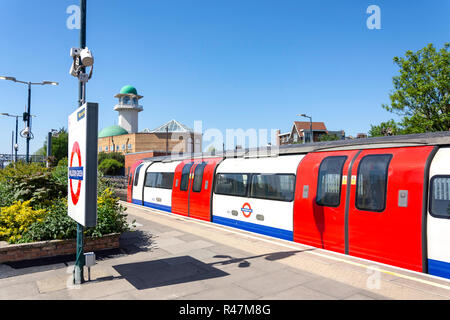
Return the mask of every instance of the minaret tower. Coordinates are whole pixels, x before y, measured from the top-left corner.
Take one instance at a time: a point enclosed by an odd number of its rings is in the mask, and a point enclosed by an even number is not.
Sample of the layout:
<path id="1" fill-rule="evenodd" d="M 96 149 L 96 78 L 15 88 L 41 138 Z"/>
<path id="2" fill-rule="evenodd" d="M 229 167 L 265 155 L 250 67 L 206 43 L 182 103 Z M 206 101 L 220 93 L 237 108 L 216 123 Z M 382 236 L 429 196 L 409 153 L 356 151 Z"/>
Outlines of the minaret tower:
<path id="1" fill-rule="evenodd" d="M 143 107 L 138 104 L 138 102 L 143 96 L 138 95 L 137 90 L 133 86 L 127 85 L 121 89 L 119 94 L 114 96 L 120 100 L 116 106 L 115 104 L 114 110 L 119 112 L 119 118 L 118 125 L 128 131 L 128 133 L 138 133 L 138 113 L 143 111 Z"/>

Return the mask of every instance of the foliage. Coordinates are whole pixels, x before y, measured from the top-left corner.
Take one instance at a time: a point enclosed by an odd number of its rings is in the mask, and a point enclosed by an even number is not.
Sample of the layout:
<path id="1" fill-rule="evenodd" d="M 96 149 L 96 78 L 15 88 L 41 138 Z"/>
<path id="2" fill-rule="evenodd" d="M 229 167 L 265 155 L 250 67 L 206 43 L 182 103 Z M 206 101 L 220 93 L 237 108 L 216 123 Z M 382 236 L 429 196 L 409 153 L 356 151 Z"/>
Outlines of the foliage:
<path id="1" fill-rule="evenodd" d="M 51 143 L 52 151 L 52 163 L 58 163 L 62 159 L 68 155 L 68 133 L 65 128 L 61 128 L 56 135 L 52 137 L 52 145 Z M 47 156 L 47 144 L 48 142 L 46 137 L 44 145 L 34 154 Z"/>
<path id="2" fill-rule="evenodd" d="M 10 187 L 6 181 L 0 181 L 0 207 L 4 207 L 9 206 L 13 203 L 13 198 L 14 192 Z"/>
<path id="3" fill-rule="evenodd" d="M 104 152 L 100 152 L 98 155 L 98 164 L 100 164 L 106 159 L 113 159 L 119 162 L 124 165 L 125 165 L 125 157 L 122 153 L 118 152 L 112 152 L 108 153 Z"/>
<path id="4" fill-rule="evenodd" d="M 7 182 L 7 189 L 10 193 L 12 197 L 11 201 L 26 201 L 31 200 L 32 205 L 60 197 L 64 197 L 67 193 L 67 185 L 62 181 L 55 178 L 50 170 L 40 164 L 34 163 L 31 164 L 17 163 L 15 167 L 8 167 L 0 172 L 0 181 Z"/>
<path id="5" fill-rule="evenodd" d="M 99 164 L 98 169 L 99 171 L 106 175 L 118 175 L 121 173 L 121 169 L 125 166 L 123 164 L 118 161 L 114 159 L 105 159 Z"/>
<path id="6" fill-rule="evenodd" d="M 405 134 L 405 132 L 393 119 L 389 120 L 390 121 L 380 123 L 379 125 L 371 125 L 371 128 L 368 133 L 369 137 L 385 136 L 392 135 L 398 135 Z"/>
<path id="7" fill-rule="evenodd" d="M 0 240 L 8 241 L 10 243 L 15 243 L 22 239 L 22 234 L 27 232 L 29 227 L 34 223 L 39 223 L 43 221 L 46 214 L 45 210 L 40 209 L 34 211 L 30 204 L 30 201 L 20 202 L 22 201 L 16 201 L 10 206 L 1 208 L 0 215 Z"/>
<path id="8" fill-rule="evenodd" d="M 319 139 L 320 142 L 327 141 L 331 141 L 342 140 L 335 134 L 324 134 L 320 136 Z"/>
<path id="9" fill-rule="evenodd" d="M 30 226 L 29 230 L 23 235 L 23 242 L 40 241 L 58 239 L 71 239 L 76 238 L 77 223 L 67 215 L 67 199 L 57 199 L 48 209 L 48 213 L 44 220 L 37 222 Z M 118 198 L 115 198 L 111 190 L 107 188 L 98 196 L 97 223 L 96 227 L 87 229 L 84 236 L 100 237 L 107 234 L 114 233 L 122 233 L 131 229 L 126 220 L 127 215 L 124 214 L 125 208 L 118 203 Z"/>
<path id="10" fill-rule="evenodd" d="M 450 43 L 445 43 L 443 47 L 439 51 L 431 44 L 416 52 L 406 51 L 406 58 L 394 57 L 394 61 L 400 68 L 400 74 L 393 77 L 394 91 L 390 96 L 391 106 L 383 105 L 383 108 L 390 112 L 396 113 L 404 118 L 398 123 L 399 133 L 408 134 L 435 131 L 446 131 L 450 129 L 450 54 L 448 50 Z"/>

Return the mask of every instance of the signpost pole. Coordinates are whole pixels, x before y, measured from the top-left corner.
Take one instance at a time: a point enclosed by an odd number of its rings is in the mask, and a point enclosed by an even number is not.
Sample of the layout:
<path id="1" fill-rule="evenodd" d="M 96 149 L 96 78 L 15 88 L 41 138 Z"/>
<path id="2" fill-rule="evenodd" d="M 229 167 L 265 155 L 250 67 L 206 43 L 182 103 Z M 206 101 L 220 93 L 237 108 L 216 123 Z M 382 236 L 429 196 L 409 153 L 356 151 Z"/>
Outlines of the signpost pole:
<path id="1" fill-rule="evenodd" d="M 83 271 L 85 263 L 84 259 L 83 244 L 83 225 L 77 222 L 77 240 L 76 259 L 74 273 L 74 284 L 80 284 L 84 282 L 84 276 Z M 80 0 L 80 48 L 82 49 L 86 47 L 86 0 Z M 87 85 L 80 81 L 79 84 L 79 106 L 83 105 L 86 99 L 84 86 Z M 85 72 L 83 68 L 81 72 Z"/>

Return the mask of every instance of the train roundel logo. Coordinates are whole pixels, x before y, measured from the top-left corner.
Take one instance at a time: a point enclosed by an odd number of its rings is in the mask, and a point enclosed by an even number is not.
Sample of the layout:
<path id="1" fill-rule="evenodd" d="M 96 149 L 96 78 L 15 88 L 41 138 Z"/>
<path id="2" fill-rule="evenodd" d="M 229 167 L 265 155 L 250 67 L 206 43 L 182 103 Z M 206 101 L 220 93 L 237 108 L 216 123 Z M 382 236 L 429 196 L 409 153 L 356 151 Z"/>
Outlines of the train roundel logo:
<path id="1" fill-rule="evenodd" d="M 83 180 L 83 169 L 82 164 L 81 153 L 80 148 L 78 142 L 75 142 L 72 149 L 71 154 L 69 168 L 69 178 L 70 182 L 69 182 L 72 201 L 73 205 L 77 205 L 80 197 L 82 180 Z M 74 192 L 73 180 L 79 181 L 77 183 L 76 192 Z M 74 166 L 74 158 L 75 154 L 78 166 Z"/>
<path id="2" fill-rule="evenodd" d="M 253 211 L 249 203 L 245 203 L 241 209 L 241 211 L 243 214 L 245 218 L 249 218 Z"/>

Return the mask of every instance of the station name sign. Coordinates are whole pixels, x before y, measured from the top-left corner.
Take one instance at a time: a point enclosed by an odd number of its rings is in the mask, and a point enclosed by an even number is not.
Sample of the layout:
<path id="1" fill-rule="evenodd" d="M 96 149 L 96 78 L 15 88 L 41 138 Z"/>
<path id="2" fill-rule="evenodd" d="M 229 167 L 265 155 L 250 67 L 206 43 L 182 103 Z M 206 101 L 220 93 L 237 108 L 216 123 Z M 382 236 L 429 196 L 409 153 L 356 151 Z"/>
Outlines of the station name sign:
<path id="1" fill-rule="evenodd" d="M 69 137 L 68 170 L 68 215 L 77 222 L 86 227 L 92 227 L 96 225 L 97 219 L 97 151 L 98 129 L 98 104 L 94 103 L 86 103 L 71 114 L 68 119 Z"/>

